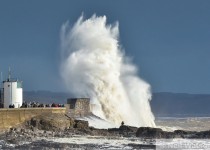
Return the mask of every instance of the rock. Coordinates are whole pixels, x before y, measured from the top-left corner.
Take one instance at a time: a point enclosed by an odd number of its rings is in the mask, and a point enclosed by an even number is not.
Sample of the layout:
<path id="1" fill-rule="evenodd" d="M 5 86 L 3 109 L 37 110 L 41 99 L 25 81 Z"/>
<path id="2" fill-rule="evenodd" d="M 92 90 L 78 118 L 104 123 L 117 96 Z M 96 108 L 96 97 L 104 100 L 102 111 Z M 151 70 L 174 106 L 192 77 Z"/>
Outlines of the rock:
<path id="1" fill-rule="evenodd" d="M 173 132 L 177 135 L 183 135 L 189 133 L 186 131 L 180 130 L 176 130 Z"/>
<path id="2" fill-rule="evenodd" d="M 90 127 L 92 137 L 93 136 L 110 136 L 110 134 L 107 129 L 99 129 L 92 127 Z"/>
<path id="3" fill-rule="evenodd" d="M 31 131 L 36 132 L 37 130 L 37 128 L 32 126 L 31 129 Z"/>
<path id="4" fill-rule="evenodd" d="M 194 138 L 201 139 L 209 139 L 210 137 L 210 130 L 208 131 L 204 131 L 198 132 L 192 131 L 176 130 L 173 132 L 169 132 L 161 130 L 163 129 L 155 128 L 145 127 L 141 127 L 137 130 L 136 135 L 137 137 L 146 138 L 186 138 L 190 139 Z"/>
<path id="5" fill-rule="evenodd" d="M 161 130 L 163 129 L 158 128 L 142 127 L 138 128 L 138 129 L 136 133 L 137 138 L 138 137 L 145 138 L 174 138 L 175 136 L 176 135 L 172 132 L 168 132 Z"/>
<path id="6" fill-rule="evenodd" d="M 193 132 L 181 130 L 175 130 L 174 133 L 175 137 L 178 138 L 188 138 L 190 135 L 191 137 L 191 135 Z"/>
<path id="7" fill-rule="evenodd" d="M 74 123 L 75 121 L 74 128 L 84 129 L 88 129 L 89 128 L 89 124 L 88 121 L 80 120 L 75 120 Z"/>
<path id="8" fill-rule="evenodd" d="M 37 116 L 28 121 L 27 120 L 26 127 L 30 127 L 31 126 L 33 131 L 35 131 L 35 129 L 44 130 L 50 130 L 48 131 L 55 130 L 64 130 L 69 127 L 74 125 L 74 120 L 68 117 L 63 114 L 49 114 L 47 115 L 43 115 Z"/>
<path id="9" fill-rule="evenodd" d="M 135 132 L 139 129 L 136 127 L 128 126 L 124 125 L 121 125 L 119 128 L 120 131 L 133 132 Z"/>
<path id="10" fill-rule="evenodd" d="M 136 132 L 138 128 L 136 127 L 129 126 L 123 125 L 122 125 L 118 128 L 109 128 L 108 131 L 111 135 L 115 135 L 116 137 L 116 135 L 125 136 L 130 136 L 128 137 L 132 136 L 135 136 Z"/>
<path id="11" fill-rule="evenodd" d="M 120 133 L 121 134 L 124 136 L 135 136 L 135 132 L 136 133 L 138 129 L 139 128 L 130 126 L 122 125 L 119 127 Z"/>
<path id="12" fill-rule="evenodd" d="M 191 136 L 191 138 L 195 138 L 204 139 L 209 139 L 210 137 L 210 130 L 208 131 L 203 131 L 195 133 Z"/>

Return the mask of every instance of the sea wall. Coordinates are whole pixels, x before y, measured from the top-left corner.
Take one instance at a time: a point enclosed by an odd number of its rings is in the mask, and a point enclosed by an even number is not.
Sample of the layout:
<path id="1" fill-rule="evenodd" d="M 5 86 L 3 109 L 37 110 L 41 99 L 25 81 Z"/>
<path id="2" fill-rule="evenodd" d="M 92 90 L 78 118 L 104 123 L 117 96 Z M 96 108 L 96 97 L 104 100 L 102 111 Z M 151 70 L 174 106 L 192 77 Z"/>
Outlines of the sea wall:
<path id="1" fill-rule="evenodd" d="M 26 121 L 31 119 L 33 117 L 38 116 L 42 114 L 55 114 L 59 113 L 62 114 L 66 113 L 66 108 L 17 108 L 18 109 L 14 108 L 10 109 L 0 109 L 0 131 L 2 131 L 8 129 L 12 127 L 14 127 Z"/>
<path id="2" fill-rule="evenodd" d="M 67 110 L 69 116 L 74 117 L 81 117 L 88 116 L 90 113 L 90 99 L 88 98 L 69 98 L 71 99 L 67 99 L 67 104 L 65 106 Z"/>

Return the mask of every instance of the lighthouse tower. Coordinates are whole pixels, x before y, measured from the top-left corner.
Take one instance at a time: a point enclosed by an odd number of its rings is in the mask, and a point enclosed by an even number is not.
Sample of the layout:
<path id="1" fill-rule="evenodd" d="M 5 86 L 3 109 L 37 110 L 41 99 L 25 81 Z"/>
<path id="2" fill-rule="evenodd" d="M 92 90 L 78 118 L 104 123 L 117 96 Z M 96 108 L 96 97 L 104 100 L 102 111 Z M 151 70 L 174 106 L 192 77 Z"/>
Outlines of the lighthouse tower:
<path id="1" fill-rule="evenodd" d="M 14 106 L 14 108 L 20 108 L 22 106 L 23 100 L 23 96 L 22 81 L 20 81 L 17 79 L 11 78 L 11 72 L 9 68 L 9 74 L 7 80 L 3 81 L 3 85 L 2 92 L 1 92 L 3 96 L 2 97 L 3 107 L 5 108 L 9 108 L 9 106 Z"/>

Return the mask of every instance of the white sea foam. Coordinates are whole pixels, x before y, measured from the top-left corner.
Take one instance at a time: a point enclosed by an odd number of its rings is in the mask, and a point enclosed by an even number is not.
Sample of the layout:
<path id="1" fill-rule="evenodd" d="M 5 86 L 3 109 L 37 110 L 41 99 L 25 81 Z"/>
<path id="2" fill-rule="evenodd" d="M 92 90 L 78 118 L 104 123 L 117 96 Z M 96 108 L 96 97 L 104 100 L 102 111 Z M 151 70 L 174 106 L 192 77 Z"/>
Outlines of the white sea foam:
<path id="1" fill-rule="evenodd" d="M 110 137 L 92 136 L 73 136 L 75 137 L 67 138 L 41 138 L 49 141 L 61 143 L 75 144 L 79 145 L 88 144 L 92 144 L 101 149 L 134 149 L 130 146 L 127 145 L 129 144 L 141 144 L 146 143 L 139 138 L 132 138 L 114 137 Z"/>
<path id="2" fill-rule="evenodd" d="M 167 150 L 174 149 L 186 149 L 196 149 L 209 150 L 210 148 L 210 141 L 207 139 L 158 139 L 145 139 L 137 138 L 113 137 L 109 137 L 91 136 L 73 136 L 75 137 L 67 138 L 40 138 L 45 140 L 60 143 L 64 143 L 80 145 L 89 144 L 93 145 L 99 149 L 133 149 L 135 148 L 131 146 L 136 144 L 136 148 L 139 149 L 141 144 L 146 145 L 156 145 L 156 149 L 159 150 L 163 150 L 163 149 Z"/>
<path id="3" fill-rule="evenodd" d="M 68 23 L 66 23 L 62 26 L 61 33 L 62 65 L 61 63 L 61 74 L 70 92 L 74 94 L 77 97 L 90 97 L 93 110 L 92 110 L 94 114 L 118 126 L 123 120 L 127 125 L 138 126 L 148 126 L 153 127 L 155 126 L 153 113 L 152 114 L 149 102 L 151 99 L 150 85 L 137 76 L 137 70 L 136 66 L 132 64 L 122 51 L 119 45 L 118 36 L 119 38 L 118 22 L 112 25 L 106 23 L 106 16 L 98 17 L 95 15 L 85 21 L 82 15 L 71 29 Z"/>
<path id="4" fill-rule="evenodd" d="M 209 150 L 210 148 L 210 141 L 207 139 L 156 139 L 156 150 L 168 150 L 172 149 L 187 150 Z"/>
<path id="5" fill-rule="evenodd" d="M 209 127 L 210 125 L 210 118 L 208 117 L 187 117 L 183 118 L 171 117 L 170 118 L 166 117 L 161 117 L 163 118 L 156 118 L 156 120 L 155 122 L 158 128 L 162 128 L 162 129 L 167 131 L 180 130 L 198 131 L 205 131 L 210 129 Z"/>
<path id="6" fill-rule="evenodd" d="M 89 125 L 90 126 L 100 129 L 106 129 L 115 127 L 118 128 L 119 126 L 120 125 L 116 125 L 111 122 L 110 122 L 106 120 L 101 119 L 93 116 L 87 116 L 89 117 L 85 117 L 75 118 L 79 120 L 84 120 L 88 121 Z"/>

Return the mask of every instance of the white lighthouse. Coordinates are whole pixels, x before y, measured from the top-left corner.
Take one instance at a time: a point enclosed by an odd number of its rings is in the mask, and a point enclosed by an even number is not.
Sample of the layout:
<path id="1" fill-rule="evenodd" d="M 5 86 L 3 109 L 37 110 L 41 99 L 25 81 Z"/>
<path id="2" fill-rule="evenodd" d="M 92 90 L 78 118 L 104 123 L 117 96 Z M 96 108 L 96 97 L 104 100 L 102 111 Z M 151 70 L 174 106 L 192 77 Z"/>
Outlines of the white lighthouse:
<path id="1" fill-rule="evenodd" d="M 18 81 L 18 79 L 15 79 L 11 78 L 11 72 L 9 68 L 9 75 L 7 80 L 3 81 L 2 95 L 1 101 L 2 101 L 4 109 L 5 108 L 9 108 L 9 106 L 14 106 L 14 108 L 20 108 L 22 106 L 23 100 L 23 96 L 22 81 Z"/>

